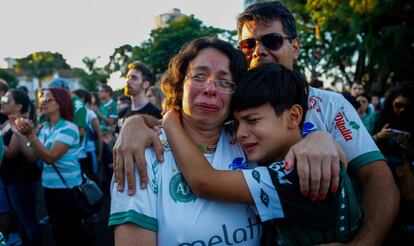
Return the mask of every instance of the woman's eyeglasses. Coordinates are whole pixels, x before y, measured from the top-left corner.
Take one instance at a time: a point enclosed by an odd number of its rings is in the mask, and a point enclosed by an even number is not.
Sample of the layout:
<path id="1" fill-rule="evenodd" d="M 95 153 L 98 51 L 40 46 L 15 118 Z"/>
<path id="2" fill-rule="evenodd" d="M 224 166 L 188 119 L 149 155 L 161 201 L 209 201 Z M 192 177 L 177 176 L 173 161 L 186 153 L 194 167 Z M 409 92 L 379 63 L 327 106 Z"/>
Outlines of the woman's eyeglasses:
<path id="1" fill-rule="evenodd" d="M 41 97 L 40 100 L 41 103 L 45 103 L 46 104 L 52 101 L 55 101 L 55 99 L 47 97 Z"/>
<path id="2" fill-rule="evenodd" d="M 187 75 L 185 79 L 190 79 L 191 81 L 190 85 L 197 88 L 206 88 L 209 82 L 214 82 L 216 86 L 217 91 L 223 94 L 233 94 L 237 85 L 233 82 L 228 80 L 221 79 L 217 80 L 209 80 L 207 75 L 200 73 L 193 73 L 189 75 Z"/>
<path id="3" fill-rule="evenodd" d="M 256 47 L 257 43 L 257 42 L 261 42 L 263 46 L 267 49 L 272 51 L 276 51 L 280 49 L 283 45 L 285 39 L 287 39 L 291 42 L 293 38 L 289 36 L 284 36 L 278 33 L 270 33 L 265 35 L 264 35 L 260 38 L 259 39 L 249 38 L 241 40 L 239 44 L 239 49 L 245 54 L 249 53 Z"/>

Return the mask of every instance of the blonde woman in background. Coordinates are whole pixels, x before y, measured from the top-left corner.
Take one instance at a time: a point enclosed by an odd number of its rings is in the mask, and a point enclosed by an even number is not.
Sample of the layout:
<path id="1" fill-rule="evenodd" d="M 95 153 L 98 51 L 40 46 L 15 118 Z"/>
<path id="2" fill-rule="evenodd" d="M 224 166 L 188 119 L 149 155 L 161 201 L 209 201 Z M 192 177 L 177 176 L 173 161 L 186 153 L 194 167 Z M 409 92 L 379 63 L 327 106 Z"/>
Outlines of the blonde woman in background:
<path id="1" fill-rule="evenodd" d="M 164 99 L 164 95 L 161 90 L 158 86 L 151 86 L 147 89 L 146 94 L 146 95 L 148 99 L 153 105 L 157 107 L 161 110 L 162 108 L 162 103 Z"/>

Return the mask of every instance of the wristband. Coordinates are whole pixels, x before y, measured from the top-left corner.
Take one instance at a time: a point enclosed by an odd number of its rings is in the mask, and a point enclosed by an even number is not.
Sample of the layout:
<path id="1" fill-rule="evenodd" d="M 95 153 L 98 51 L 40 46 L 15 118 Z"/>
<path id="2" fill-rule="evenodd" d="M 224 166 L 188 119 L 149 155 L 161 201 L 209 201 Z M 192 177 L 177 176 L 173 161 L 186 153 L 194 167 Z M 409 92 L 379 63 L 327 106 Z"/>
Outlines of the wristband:
<path id="1" fill-rule="evenodd" d="M 29 147 L 31 147 L 32 143 L 37 139 L 39 138 L 36 136 L 34 137 L 28 141 L 26 145 Z"/>

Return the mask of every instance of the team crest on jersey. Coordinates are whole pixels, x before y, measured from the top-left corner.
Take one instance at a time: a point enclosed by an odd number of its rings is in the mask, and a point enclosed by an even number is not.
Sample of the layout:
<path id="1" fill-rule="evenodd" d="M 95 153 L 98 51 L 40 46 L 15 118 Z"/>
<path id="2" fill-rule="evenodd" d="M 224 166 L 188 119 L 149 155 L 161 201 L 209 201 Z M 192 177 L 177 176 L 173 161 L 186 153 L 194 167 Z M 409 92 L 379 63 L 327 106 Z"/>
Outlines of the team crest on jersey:
<path id="1" fill-rule="evenodd" d="M 321 110 L 318 103 L 322 103 L 323 101 L 321 97 L 319 96 L 311 96 L 310 98 L 309 96 L 308 103 L 308 109 L 309 111 L 314 110 L 319 113 L 320 111 L 321 113 Z"/>
<path id="2" fill-rule="evenodd" d="M 241 157 L 237 157 L 237 159 L 236 157 L 230 165 L 228 165 L 228 166 L 230 170 L 237 170 L 248 169 L 248 165 L 247 161 L 242 161 L 245 160 Z"/>
<path id="3" fill-rule="evenodd" d="M 169 190 L 171 198 L 177 203 L 178 202 L 186 203 L 191 202 L 196 200 L 197 198 L 181 175 L 181 173 L 178 173 L 171 178 L 169 185 Z"/>
<path id="4" fill-rule="evenodd" d="M 285 167 L 285 161 L 280 161 L 282 162 L 276 162 L 269 165 L 269 168 L 273 170 L 277 173 L 279 183 L 282 184 L 292 184 L 287 178 L 287 177 L 293 170 L 294 169 L 286 170 Z"/>
<path id="5" fill-rule="evenodd" d="M 352 134 L 352 130 L 348 128 L 351 128 L 355 130 L 357 130 L 361 127 L 354 121 L 351 121 L 348 119 L 343 111 L 340 111 L 335 117 L 335 125 L 336 127 L 339 131 L 342 136 L 345 140 L 345 141 L 349 141 L 353 139 Z"/>
<path id="6" fill-rule="evenodd" d="M 84 104 L 79 100 L 75 100 L 74 105 L 74 112 L 76 112 L 83 107 Z"/>
<path id="7" fill-rule="evenodd" d="M 317 129 L 313 123 L 309 122 L 305 122 L 303 126 L 302 135 L 304 137 L 305 137 L 309 134 L 317 130 Z"/>
<path id="8" fill-rule="evenodd" d="M 167 152 L 171 150 L 170 147 L 170 146 L 167 140 L 165 139 L 161 139 L 161 142 L 163 146 L 165 152 Z"/>

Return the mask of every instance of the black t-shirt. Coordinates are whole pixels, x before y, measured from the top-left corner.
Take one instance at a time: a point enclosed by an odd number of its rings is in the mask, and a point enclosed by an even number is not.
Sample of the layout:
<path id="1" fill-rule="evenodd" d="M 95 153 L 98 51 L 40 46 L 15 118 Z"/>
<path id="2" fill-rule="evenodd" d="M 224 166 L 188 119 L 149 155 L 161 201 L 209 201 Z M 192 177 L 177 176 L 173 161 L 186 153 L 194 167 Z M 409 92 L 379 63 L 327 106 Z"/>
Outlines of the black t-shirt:
<path id="1" fill-rule="evenodd" d="M 27 160 L 21 152 L 18 155 L 12 158 L 4 158 L 3 163 L 0 168 L 0 176 L 5 184 L 16 184 L 31 183 L 39 179 L 42 171 L 42 167 L 36 163 L 32 163 Z M 10 130 L 6 132 L 3 136 L 4 145 L 13 148 L 12 146 L 9 146 L 12 137 L 14 133 Z"/>
<path id="2" fill-rule="evenodd" d="M 8 119 L 8 116 L 4 115 L 6 114 L 0 113 L 0 125 L 4 124 Z"/>
<path id="3" fill-rule="evenodd" d="M 147 103 L 145 106 L 138 110 L 134 110 L 134 111 L 129 107 L 123 110 L 119 113 L 118 123 L 116 127 L 116 132 L 119 133 L 120 129 L 127 118 L 133 115 L 142 114 L 150 115 L 158 119 L 160 119 L 162 118 L 161 114 L 161 110 L 157 108 L 157 107 L 150 103 Z M 121 114 L 122 112 L 122 116 Z"/>

